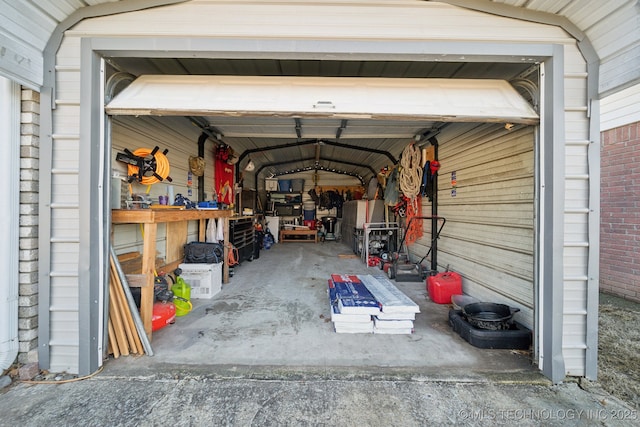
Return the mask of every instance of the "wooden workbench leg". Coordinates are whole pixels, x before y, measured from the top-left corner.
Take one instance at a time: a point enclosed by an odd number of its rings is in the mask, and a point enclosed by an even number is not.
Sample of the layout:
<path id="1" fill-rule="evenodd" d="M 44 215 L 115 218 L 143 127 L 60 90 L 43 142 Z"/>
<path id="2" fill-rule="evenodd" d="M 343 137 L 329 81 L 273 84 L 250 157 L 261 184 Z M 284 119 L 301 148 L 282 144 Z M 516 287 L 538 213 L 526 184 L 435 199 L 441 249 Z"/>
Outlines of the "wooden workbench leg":
<path id="1" fill-rule="evenodd" d="M 184 247 L 187 242 L 188 234 L 188 221 L 181 221 L 179 222 L 170 222 L 166 223 L 166 234 L 165 257 L 165 264 L 168 265 L 178 264 L 183 262 L 184 258 Z"/>
<path id="2" fill-rule="evenodd" d="M 199 231 L 198 229 L 199 235 L 199 242 L 206 242 L 206 237 L 207 219 L 204 218 L 199 220 Z M 215 221 L 215 219 L 211 218 L 213 219 L 209 219 L 211 222 L 211 220 Z"/>
<path id="3" fill-rule="evenodd" d="M 152 317 L 154 298 L 154 288 L 156 248 L 157 224 L 144 224 L 143 252 L 142 259 L 142 272 L 146 277 L 146 285 L 141 288 L 140 314 L 144 327 L 146 333 L 150 341 L 152 334 Z"/>
<path id="4" fill-rule="evenodd" d="M 225 217 L 223 220 L 224 227 L 223 232 L 224 237 L 223 254 L 224 259 L 223 266 L 223 275 L 222 280 L 225 284 L 229 282 L 229 267 L 228 263 L 229 255 L 229 220 Z"/>

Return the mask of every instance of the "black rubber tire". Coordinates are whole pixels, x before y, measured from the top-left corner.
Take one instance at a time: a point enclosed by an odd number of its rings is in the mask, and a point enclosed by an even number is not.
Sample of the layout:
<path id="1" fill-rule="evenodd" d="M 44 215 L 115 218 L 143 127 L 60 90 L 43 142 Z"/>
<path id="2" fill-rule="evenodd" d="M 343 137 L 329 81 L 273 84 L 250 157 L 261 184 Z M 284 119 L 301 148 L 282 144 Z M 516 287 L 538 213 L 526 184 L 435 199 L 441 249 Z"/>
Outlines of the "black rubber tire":
<path id="1" fill-rule="evenodd" d="M 394 265 L 390 265 L 392 266 L 389 266 L 387 274 L 388 274 L 389 279 L 395 279 L 396 275 L 396 269 Z"/>

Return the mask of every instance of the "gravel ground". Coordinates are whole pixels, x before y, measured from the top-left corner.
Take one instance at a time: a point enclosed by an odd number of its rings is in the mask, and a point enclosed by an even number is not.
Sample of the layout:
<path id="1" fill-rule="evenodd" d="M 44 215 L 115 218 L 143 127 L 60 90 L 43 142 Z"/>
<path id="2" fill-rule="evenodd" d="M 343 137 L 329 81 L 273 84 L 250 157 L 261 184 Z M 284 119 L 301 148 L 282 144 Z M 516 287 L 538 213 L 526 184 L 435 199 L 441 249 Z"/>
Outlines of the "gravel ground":
<path id="1" fill-rule="evenodd" d="M 633 408 L 640 409 L 640 303 L 638 303 L 607 294 L 601 293 L 600 298 L 599 325 L 599 339 L 598 382 L 606 391 L 629 404 Z"/>

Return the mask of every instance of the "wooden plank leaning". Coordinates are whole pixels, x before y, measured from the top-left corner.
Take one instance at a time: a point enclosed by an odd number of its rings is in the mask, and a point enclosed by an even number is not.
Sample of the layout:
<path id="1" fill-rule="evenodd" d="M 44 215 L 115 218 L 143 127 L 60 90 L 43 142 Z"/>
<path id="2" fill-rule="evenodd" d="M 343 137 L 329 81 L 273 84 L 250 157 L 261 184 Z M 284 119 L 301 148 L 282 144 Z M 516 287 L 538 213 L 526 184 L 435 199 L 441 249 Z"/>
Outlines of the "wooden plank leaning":
<path id="1" fill-rule="evenodd" d="M 117 271 L 117 275 L 120 280 L 122 286 L 121 287 L 124 291 L 126 299 L 130 309 L 136 329 L 140 338 L 145 353 L 149 356 L 153 356 L 154 354 L 149 338 L 145 331 L 143 323 L 128 285 L 127 279 L 120 265 L 112 245 L 110 248 L 110 258 L 111 266 Z"/>

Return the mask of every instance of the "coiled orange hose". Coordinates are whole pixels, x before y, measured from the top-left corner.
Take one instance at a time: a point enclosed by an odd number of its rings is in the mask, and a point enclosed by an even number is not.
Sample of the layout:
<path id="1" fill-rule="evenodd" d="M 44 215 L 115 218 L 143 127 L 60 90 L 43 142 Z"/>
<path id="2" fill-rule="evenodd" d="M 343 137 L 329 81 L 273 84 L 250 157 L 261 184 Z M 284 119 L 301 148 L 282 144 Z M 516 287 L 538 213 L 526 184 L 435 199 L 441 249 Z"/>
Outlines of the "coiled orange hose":
<path id="1" fill-rule="evenodd" d="M 170 168 L 169 162 L 165 154 L 159 151 L 158 151 L 153 155 L 156 164 L 155 173 L 163 180 L 169 178 Z M 150 185 L 162 181 L 158 177 L 154 175 L 143 176 L 139 183 L 146 185 Z M 144 148 L 140 148 L 133 151 L 133 155 L 147 159 L 153 151 L 152 149 Z M 128 164 L 128 175 L 132 176 L 140 174 L 138 166 Z"/>

